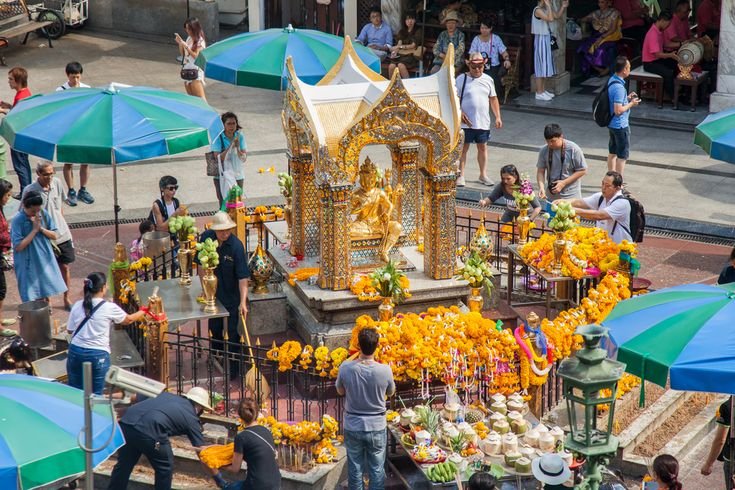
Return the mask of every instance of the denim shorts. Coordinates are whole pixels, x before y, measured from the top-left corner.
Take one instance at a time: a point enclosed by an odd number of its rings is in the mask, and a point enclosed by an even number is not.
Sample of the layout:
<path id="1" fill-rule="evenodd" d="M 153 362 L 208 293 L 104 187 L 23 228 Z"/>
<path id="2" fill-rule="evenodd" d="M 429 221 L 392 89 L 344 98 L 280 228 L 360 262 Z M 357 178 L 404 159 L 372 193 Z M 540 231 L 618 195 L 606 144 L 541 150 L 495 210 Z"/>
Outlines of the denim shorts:
<path id="1" fill-rule="evenodd" d="M 92 373 L 93 391 L 95 394 L 102 395 L 105 383 L 105 377 L 110 367 L 110 354 L 103 350 L 86 348 L 71 344 L 68 351 L 67 364 L 68 385 L 83 390 L 83 362 L 90 362 L 92 366 Z"/>
<path id="2" fill-rule="evenodd" d="M 485 144 L 489 141 L 490 137 L 490 130 L 485 130 L 469 128 L 463 128 L 465 138 L 464 142 L 465 144 L 474 143 L 481 144 Z"/>
<path id="3" fill-rule="evenodd" d="M 619 158 L 627 160 L 629 158 L 630 142 L 630 127 L 620 128 L 621 129 L 613 128 L 609 128 L 609 154 L 614 154 Z"/>

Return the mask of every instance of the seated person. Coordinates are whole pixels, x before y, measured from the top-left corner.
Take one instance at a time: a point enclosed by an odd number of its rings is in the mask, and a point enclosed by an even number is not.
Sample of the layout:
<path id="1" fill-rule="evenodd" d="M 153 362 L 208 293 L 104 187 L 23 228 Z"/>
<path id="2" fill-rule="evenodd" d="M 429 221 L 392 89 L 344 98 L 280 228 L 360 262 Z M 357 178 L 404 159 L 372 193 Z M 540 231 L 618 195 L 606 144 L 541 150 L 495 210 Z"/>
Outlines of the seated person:
<path id="1" fill-rule="evenodd" d="M 621 14 L 622 22 L 621 30 L 623 36 L 641 41 L 644 37 L 646 32 L 646 27 L 647 11 L 643 6 L 639 0 L 613 0 L 613 7 Z"/>
<path id="2" fill-rule="evenodd" d="M 577 51 L 582 57 L 582 71 L 589 76 L 593 68 L 602 76 L 607 75 L 617 54 L 616 42 L 622 38 L 621 26 L 622 20 L 620 12 L 611 7 L 611 0 L 598 0 L 599 9 L 582 18 L 579 22 L 590 22 L 594 30 L 593 34 L 581 43 Z"/>
<path id="3" fill-rule="evenodd" d="M 403 27 L 397 35 L 397 44 L 391 48 L 389 59 L 390 60 L 389 71 L 389 77 L 398 67 L 401 78 L 405 79 L 410 77 L 409 70 L 413 70 L 417 68 L 421 57 L 417 55 L 417 48 L 421 46 L 423 37 L 421 29 L 416 27 L 416 14 L 409 11 L 404 16 Z"/>
<path id="4" fill-rule="evenodd" d="M 447 30 L 442 31 L 438 37 L 433 49 L 434 58 L 431 73 L 435 73 L 439 71 L 446 55 L 448 47 L 450 43 L 454 45 L 454 63 L 456 74 L 463 68 L 463 64 L 465 48 L 465 37 L 463 32 L 458 29 L 460 18 L 454 11 L 450 11 L 447 15 L 443 22 Z"/>
<path id="5" fill-rule="evenodd" d="M 679 0 L 676 5 L 672 18 L 671 24 L 664 32 L 664 39 L 665 47 L 674 50 L 678 49 L 682 43 L 692 38 L 692 35 L 689 23 L 689 15 L 691 11 L 689 0 Z"/>
<path id="6" fill-rule="evenodd" d="M 658 74 L 663 77 L 664 92 L 673 99 L 674 83 L 674 78 L 677 68 L 678 57 L 676 53 L 670 52 L 666 52 L 664 48 L 664 32 L 669 26 L 671 22 L 671 13 L 667 11 L 662 11 L 646 35 L 644 40 L 642 54 L 643 66 L 646 72 Z"/>
<path id="7" fill-rule="evenodd" d="M 365 25 L 358 36 L 356 41 L 370 48 L 376 56 L 380 58 L 381 62 L 385 59 L 393 43 L 393 35 L 389 26 L 382 21 L 382 15 L 381 10 L 377 8 L 373 8 L 370 12 L 370 23 Z"/>
<path id="8" fill-rule="evenodd" d="M 706 35 L 713 39 L 713 40 L 719 36 L 721 13 L 721 0 L 703 0 L 697 9 L 696 13 L 697 31 L 697 35 L 700 37 Z"/>
<path id="9" fill-rule="evenodd" d="M 469 52 L 474 53 L 478 52 L 482 54 L 486 61 L 484 72 L 492 78 L 495 84 L 496 93 L 500 94 L 502 90 L 502 78 L 511 66 L 507 49 L 502 40 L 498 35 L 493 33 L 494 23 L 494 19 L 490 17 L 486 17 L 481 20 L 480 27 L 480 34 L 473 39 Z"/>

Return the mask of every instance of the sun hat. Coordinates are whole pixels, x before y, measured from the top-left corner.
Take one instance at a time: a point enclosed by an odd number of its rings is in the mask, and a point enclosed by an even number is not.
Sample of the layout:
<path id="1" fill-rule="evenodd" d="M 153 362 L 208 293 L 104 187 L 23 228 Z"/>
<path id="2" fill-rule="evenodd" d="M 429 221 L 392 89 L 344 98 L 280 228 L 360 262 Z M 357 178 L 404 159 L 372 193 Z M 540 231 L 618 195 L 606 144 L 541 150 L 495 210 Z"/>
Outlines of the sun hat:
<path id="1" fill-rule="evenodd" d="M 222 231 L 231 229 L 237 226 L 227 213 L 223 211 L 219 211 L 214 214 L 212 223 L 209 229 L 216 231 Z"/>
<path id="2" fill-rule="evenodd" d="M 555 453 L 547 453 L 532 461 L 532 471 L 535 478 L 539 481 L 546 484 L 553 485 L 562 484 L 570 478 L 571 472 L 567 465 L 561 457 L 561 456 Z"/>
<path id="3" fill-rule="evenodd" d="M 442 25 L 446 24 L 447 21 L 454 20 L 459 24 L 463 23 L 459 16 L 457 12 L 454 10 L 450 10 L 445 16 L 443 20 L 442 21 Z"/>
<path id="4" fill-rule="evenodd" d="M 192 387 L 185 395 L 186 398 L 195 403 L 210 411 L 214 410 L 211 406 L 209 393 L 204 388 L 198 387 Z"/>

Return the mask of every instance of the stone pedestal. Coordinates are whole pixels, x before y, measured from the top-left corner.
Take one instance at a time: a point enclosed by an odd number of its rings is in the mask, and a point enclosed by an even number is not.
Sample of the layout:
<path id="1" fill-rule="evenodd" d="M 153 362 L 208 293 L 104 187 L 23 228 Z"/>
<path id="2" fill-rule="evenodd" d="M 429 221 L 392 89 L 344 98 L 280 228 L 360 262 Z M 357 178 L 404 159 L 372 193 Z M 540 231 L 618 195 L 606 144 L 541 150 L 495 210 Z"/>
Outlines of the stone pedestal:
<path id="1" fill-rule="evenodd" d="M 284 332 L 288 330 L 288 309 L 286 295 L 284 292 L 271 292 L 263 294 L 253 294 L 249 295 L 248 328 L 252 338 L 263 335 L 267 335 Z"/>
<path id="2" fill-rule="evenodd" d="M 565 71 L 562 73 L 558 74 L 553 77 L 546 79 L 545 89 L 555 95 L 559 95 L 568 92 L 570 88 L 571 77 L 569 72 Z M 531 75 L 531 84 L 532 90 L 535 86 L 535 76 Z"/>
<path id="3" fill-rule="evenodd" d="M 710 112 L 717 112 L 728 108 L 735 107 L 735 0 L 722 0 L 722 10 L 720 30 L 718 65 L 716 87 L 716 92 L 710 96 Z"/>

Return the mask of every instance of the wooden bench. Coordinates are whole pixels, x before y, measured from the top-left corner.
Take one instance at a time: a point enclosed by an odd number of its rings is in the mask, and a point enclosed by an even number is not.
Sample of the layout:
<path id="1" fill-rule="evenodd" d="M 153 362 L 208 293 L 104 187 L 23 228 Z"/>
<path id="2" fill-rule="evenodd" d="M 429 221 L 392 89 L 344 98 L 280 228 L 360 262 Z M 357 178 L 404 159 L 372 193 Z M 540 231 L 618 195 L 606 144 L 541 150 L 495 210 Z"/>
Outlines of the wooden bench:
<path id="1" fill-rule="evenodd" d="M 31 32 L 38 32 L 44 34 L 48 42 L 49 47 L 53 49 L 52 40 L 48 31 L 43 29 L 55 22 L 51 20 L 33 20 L 31 13 L 28 9 L 24 0 L 0 0 L 0 48 L 9 46 L 9 39 L 23 35 L 26 35 L 21 43 L 26 44 L 28 37 Z"/>
<path id="2" fill-rule="evenodd" d="M 664 81 L 663 77 L 657 74 L 648 72 L 641 66 L 631 71 L 629 76 L 629 80 L 636 83 L 635 92 L 641 97 L 649 91 L 649 87 L 653 86 L 653 94 L 658 108 L 663 108 L 663 85 Z"/>

